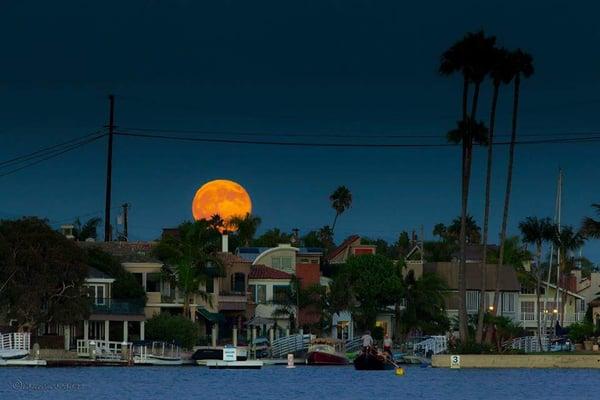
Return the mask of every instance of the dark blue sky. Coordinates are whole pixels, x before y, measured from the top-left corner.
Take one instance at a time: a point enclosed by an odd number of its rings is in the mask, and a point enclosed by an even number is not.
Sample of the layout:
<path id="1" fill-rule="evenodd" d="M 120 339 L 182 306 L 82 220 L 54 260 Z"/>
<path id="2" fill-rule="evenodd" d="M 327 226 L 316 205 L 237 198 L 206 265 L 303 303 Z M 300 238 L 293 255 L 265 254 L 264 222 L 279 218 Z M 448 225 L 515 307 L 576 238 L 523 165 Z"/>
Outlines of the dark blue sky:
<path id="1" fill-rule="evenodd" d="M 55 2 L 5 0 L 0 7 L 0 35 L 3 39 L 0 67 L 0 160 L 6 159 L 94 131 L 107 123 L 107 93 L 116 93 L 118 126 L 248 132 L 365 135 L 390 134 L 444 135 L 459 117 L 460 81 L 438 77 L 436 70 L 440 52 L 467 31 L 484 28 L 508 48 L 522 47 L 535 56 L 536 76 L 523 84 L 520 134 L 600 131 L 597 120 L 600 103 L 600 34 L 597 23 L 600 7 L 593 3 L 568 4 L 562 1 L 425 1 L 408 4 L 398 1 L 197 1 L 187 0 Z M 435 222 L 448 222 L 459 213 L 460 151 L 456 148 L 408 149 L 332 149 L 165 142 L 118 136 L 115 141 L 113 204 L 132 203 L 130 227 L 132 239 L 153 239 L 164 228 L 191 217 L 190 204 L 196 188 L 209 179 L 226 178 L 240 182 L 250 193 L 264 229 L 276 226 L 286 230 L 297 227 L 303 232 L 331 223 L 333 216 L 327 197 L 339 184 L 347 185 L 354 194 L 353 208 L 340 218 L 336 239 L 354 233 L 393 240 L 401 230 L 412 230 L 423 224 L 428 238 Z M 1 179 L 0 217 L 40 214 L 56 223 L 103 210 L 105 147 L 103 140 Z M 528 215 L 551 216 L 558 166 L 565 168 L 564 222 L 576 225 L 591 212 L 590 203 L 600 201 L 598 143 L 517 147 L 509 233 L 516 233 L 517 222 Z M 506 151 L 498 149 L 493 192 L 491 237 L 498 235 L 506 170 Z M 479 148 L 475 155 L 470 211 L 478 220 L 482 219 L 484 154 Z M 508 134 L 510 98 L 508 88 L 500 100 L 498 133 Z M 583 254 L 600 262 L 599 242 L 588 242 Z M 489 96 L 488 90 L 483 93 L 480 117 L 487 119 Z M 355 142 L 365 139 L 304 137 L 296 139 Z M 412 142 L 431 142 L 435 139 L 424 137 Z"/>

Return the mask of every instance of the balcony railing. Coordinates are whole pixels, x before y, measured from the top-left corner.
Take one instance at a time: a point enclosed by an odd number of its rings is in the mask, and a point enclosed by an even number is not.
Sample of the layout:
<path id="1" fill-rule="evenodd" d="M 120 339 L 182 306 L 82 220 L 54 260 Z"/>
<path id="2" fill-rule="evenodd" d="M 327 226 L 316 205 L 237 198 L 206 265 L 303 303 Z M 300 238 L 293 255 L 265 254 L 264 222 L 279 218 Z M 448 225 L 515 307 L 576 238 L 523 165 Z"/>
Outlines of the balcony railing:
<path id="1" fill-rule="evenodd" d="M 579 312 L 577 313 L 567 313 L 563 320 L 565 325 L 583 321 L 585 317 L 585 312 Z M 520 317 L 521 322 L 535 322 L 537 321 L 535 312 L 521 312 Z M 545 319 L 548 321 L 553 319 L 553 315 L 547 315 Z M 559 321 L 561 320 L 561 314 L 556 314 Z M 544 315 L 542 315 L 541 318 L 544 319 Z"/>
<path id="2" fill-rule="evenodd" d="M 104 298 L 99 299 L 95 299 L 94 303 L 92 306 L 92 313 L 95 314 L 128 315 L 144 315 L 144 300 L 127 300 Z"/>

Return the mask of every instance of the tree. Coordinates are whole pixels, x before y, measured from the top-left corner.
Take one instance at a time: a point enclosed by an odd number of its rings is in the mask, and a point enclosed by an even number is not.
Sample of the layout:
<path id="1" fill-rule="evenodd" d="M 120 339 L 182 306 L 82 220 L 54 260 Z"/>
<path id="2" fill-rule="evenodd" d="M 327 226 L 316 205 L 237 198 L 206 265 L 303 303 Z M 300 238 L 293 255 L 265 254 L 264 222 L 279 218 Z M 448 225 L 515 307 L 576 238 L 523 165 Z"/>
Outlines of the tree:
<path id="1" fill-rule="evenodd" d="M 408 232 L 402 231 L 399 235 L 397 240 L 393 246 L 397 254 L 396 255 L 398 259 L 403 259 L 411 250 L 411 241 L 409 237 Z"/>
<path id="2" fill-rule="evenodd" d="M 73 225 L 73 229 L 72 233 L 76 241 L 84 241 L 89 238 L 93 239 L 97 239 L 97 228 L 102 223 L 102 219 L 98 217 L 94 217 L 85 222 L 86 223 L 82 225 L 78 217 Z"/>
<path id="3" fill-rule="evenodd" d="M 352 203 L 352 195 L 349 189 L 345 186 L 339 186 L 329 197 L 332 207 L 336 212 L 331 229 L 332 232 L 334 232 L 336 224 L 338 217 L 348 209 L 349 209 Z"/>
<path id="4" fill-rule="evenodd" d="M 349 257 L 342 273 L 348 273 L 349 289 L 357 304 L 355 311 L 355 317 L 360 327 L 367 328 L 373 328 L 377 314 L 388 306 L 396 304 L 399 300 L 402 294 L 402 280 L 400 270 L 391 260 L 384 256 L 380 255 L 360 255 Z"/>
<path id="5" fill-rule="evenodd" d="M 0 280 L 4 288 L 0 297 L 1 306 L 5 308 L 8 318 L 17 320 L 19 327 L 33 331 L 41 323 L 71 324 L 87 318 L 90 311 L 91 303 L 85 281 L 87 270 L 84 252 L 73 242 L 51 228 L 46 221 L 35 218 L 24 218 L 17 220 L 0 220 Z"/>
<path id="6" fill-rule="evenodd" d="M 331 228 L 327 225 L 326 225 L 321 228 L 320 228 L 318 233 L 319 237 L 320 240 L 325 250 L 325 252 L 329 252 L 335 246 L 334 241 L 333 235 L 334 235 L 333 229 Z"/>
<path id="7" fill-rule="evenodd" d="M 242 217 L 235 217 L 231 219 L 230 224 L 237 229 L 237 234 L 238 238 L 243 245 L 247 247 L 250 246 L 251 243 L 261 222 L 261 218 L 257 216 L 248 213 Z"/>
<path id="8" fill-rule="evenodd" d="M 600 239 L 600 221 L 594 219 L 590 217 L 585 217 L 582 224 L 581 232 L 588 237 L 598 239 Z M 596 203 L 591 205 L 595 209 L 596 213 L 600 215 L 600 203 Z"/>
<path id="9" fill-rule="evenodd" d="M 165 274 L 177 287 L 184 297 L 183 312 L 184 317 L 190 318 L 190 305 L 193 297 L 197 296 L 206 301 L 210 301 L 209 293 L 205 289 L 208 280 L 221 274 L 222 260 L 216 254 L 219 248 L 219 242 L 220 236 L 216 226 L 210 222 L 205 220 L 193 222 L 186 222 L 178 226 L 179 237 L 172 235 L 162 237 L 155 249 L 155 253 L 159 259 L 165 263 Z"/>
<path id="10" fill-rule="evenodd" d="M 86 250 L 85 255 L 86 262 L 89 266 L 97 269 L 107 274 L 116 280 L 112 285 L 112 298 L 117 299 L 122 299 L 137 300 L 144 303 L 146 299 L 146 294 L 142 285 L 138 282 L 133 274 L 125 270 L 118 259 L 98 248 L 93 247 Z"/>
<path id="11" fill-rule="evenodd" d="M 519 228 L 524 242 L 528 244 L 532 244 L 536 246 L 536 262 L 534 272 L 536 280 L 536 295 L 537 313 L 536 317 L 537 323 L 537 332 L 540 349 L 542 348 L 542 338 L 541 321 L 540 302 L 542 278 L 542 247 L 544 242 L 551 240 L 553 224 L 549 217 L 541 219 L 536 217 L 528 217 L 519 223 Z"/>
<path id="12" fill-rule="evenodd" d="M 291 243 L 292 235 L 281 231 L 277 228 L 273 228 L 266 231 L 253 242 L 254 246 L 265 247 L 275 247 L 279 244 Z"/>
<path id="13" fill-rule="evenodd" d="M 442 222 L 435 225 L 433 232 L 434 235 L 440 237 L 442 240 L 454 243 L 458 243 L 460 238 L 461 222 L 461 218 L 459 216 L 453 220 L 449 226 L 444 225 Z M 478 244 L 481 240 L 481 229 L 471 215 L 467 214 L 465 222 L 465 235 L 467 243 L 472 244 Z"/>
<path id="14" fill-rule="evenodd" d="M 474 143 L 486 143 L 487 137 L 487 128 L 481 123 L 473 122 L 469 120 L 465 120 L 458 123 L 457 129 L 453 130 L 448 133 L 448 141 L 455 143 L 462 143 L 462 163 L 461 196 L 461 219 L 459 240 L 460 250 L 460 260 L 458 276 L 459 296 L 459 329 L 461 340 L 466 341 L 468 336 L 466 300 L 466 250 L 467 238 L 466 234 L 467 230 L 467 214 L 469 187 L 471 171 L 472 149 Z"/>
<path id="15" fill-rule="evenodd" d="M 404 335 L 418 332 L 419 334 L 428 335 L 442 334 L 448 331 L 450 327 L 450 322 L 447 316 L 445 308 L 445 294 L 448 289 L 444 281 L 435 274 L 428 273 L 416 280 L 413 270 L 409 272 L 404 279 L 403 285 L 404 287 L 405 309 L 400 313 L 398 320 L 400 324 L 400 330 Z"/>
<path id="16" fill-rule="evenodd" d="M 509 154 L 507 172 L 507 177 L 502 222 L 500 236 L 500 249 L 496 273 L 496 285 L 494 295 L 494 308 L 493 310 L 494 316 L 499 306 L 500 298 L 500 269 L 503 263 L 504 248 L 506 240 L 506 236 L 512 180 L 514 161 L 514 155 L 517 131 L 518 109 L 521 78 L 529 78 L 534 72 L 532 56 L 519 49 L 510 53 L 508 57 L 507 77 L 513 75 L 514 87 L 511 138 L 509 149 Z M 509 72 L 512 68 L 512 74 Z"/>
<path id="17" fill-rule="evenodd" d="M 554 245 L 558 250 L 559 257 L 558 258 L 559 272 L 558 277 L 557 288 L 560 289 L 561 281 L 564 276 L 574 267 L 574 258 L 571 254 L 582 247 L 585 242 L 585 236 L 580 232 L 576 231 L 570 226 L 554 226 L 552 240 Z M 564 309 L 566 301 L 566 293 L 563 293 L 561 316 L 561 326 L 564 321 Z M 559 289 L 556 292 L 556 303 L 558 303 L 558 299 Z"/>
<path id="18" fill-rule="evenodd" d="M 493 145 L 497 103 L 501 84 L 508 84 L 512 79 L 512 70 L 509 63 L 508 51 L 503 48 L 497 48 L 493 50 L 490 74 L 492 79 L 493 87 L 492 103 L 490 114 L 487 153 L 484 210 L 483 233 L 483 240 L 482 269 L 480 287 L 480 293 L 485 293 L 486 289 L 487 275 L 487 251 L 490 207 L 491 183 L 493 160 Z M 476 341 L 479 345 L 483 339 L 483 332 L 485 309 L 485 296 L 480 296 L 479 303 L 479 309 L 476 333 Z"/>
<path id="19" fill-rule="evenodd" d="M 161 313 L 155 315 L 146 322 L 146 337 L 150 340 L 169 342 L 173 342 L 181 346 L 186 349 L 191 349 L 197 344 L 199 337 L 199 331 L 197 326 L 187 318 L 181 316 L 173 315 L 166 313 Z"/>

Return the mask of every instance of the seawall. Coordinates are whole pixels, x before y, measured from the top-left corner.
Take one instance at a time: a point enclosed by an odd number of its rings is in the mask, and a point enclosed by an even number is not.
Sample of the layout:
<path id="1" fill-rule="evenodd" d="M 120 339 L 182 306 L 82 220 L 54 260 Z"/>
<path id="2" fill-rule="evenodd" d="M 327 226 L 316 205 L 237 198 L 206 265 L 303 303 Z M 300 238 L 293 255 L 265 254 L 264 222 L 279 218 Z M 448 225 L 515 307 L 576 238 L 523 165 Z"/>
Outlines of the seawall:
<path id="1" fill-rule="evenodd" d="M 600 368 L 600 355 L 555 355 L 550 354 L 546 355 L 460 355 L 460 368 Z M 439 368 L 451 368 L 451 355 L 434 355 L 432 358 L 432 366 Z"/>

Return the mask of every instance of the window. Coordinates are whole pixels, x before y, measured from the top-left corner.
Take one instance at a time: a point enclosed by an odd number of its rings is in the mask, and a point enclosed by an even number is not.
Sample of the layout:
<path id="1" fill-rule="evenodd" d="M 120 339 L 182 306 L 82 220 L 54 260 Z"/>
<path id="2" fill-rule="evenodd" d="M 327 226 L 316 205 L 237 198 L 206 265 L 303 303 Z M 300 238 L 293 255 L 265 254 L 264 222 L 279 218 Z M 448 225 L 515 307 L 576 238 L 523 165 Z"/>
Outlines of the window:
<path id="1" fill-rule="evenodd" d="M 290 287 L 286 285 L 287 286 L 274 286 L 273 289 L 273 301 L 280 304 L 282 303 L 286 303 L 289 297 Z"/>
<path id="2" fill-rule="evenodd" d="M 104 285 L 100 284 L 101 285 L 89 285 L 89 296 L 93 298 L 94 300 L 94 304 L 99 305 L 104 305 L 105 303 L 105 289 Z"/>
<path id="3" fill-rule="evenodd" d="M 263 304 L 266 303 L 266 285 L 255 285 L 255 292 L 254 299 L 255 303 L 259 304 Z"/>
<path id="4" fill-rule="evenodd" d="M 585 300 L 583 299 L 576 299 L 576 312 L 586 312 L 586 307 Z"/>
<path id="5" fill-rule="evenodd" d="M 286 269 L 291 269 L 292 267 L 292 258 L 290 257 L 281 257 L 281 268 Z"/>
<path id="6" fill-rule="evenodd" d="M 149 273 L 147 274 L 146 283 L 146 292 L 160 292 L 160 286 L 161 274 L 159 273 Z"/>
<path id="7" fill-rule="evenodd" d="M 231 275 L 231 291 L 237 293 L 245 293 L 246 290 L 245 285 L 245 275 L 246 274 L 237 272 Z"/>
<path id="8" fill-rule="evenodd" d="M 256 285 L 248 285 L 248 290 L 250 297 L 251 302 L 256 303 Z"/>
<path id="9" fill-rule="evenodd" d="M 208 277 L 206 281 L 206 292 L 209 293 L 214 293 L 214 278 L 210 277 Z"/>
<path id="10" fill-rule="evenodd" d="M 478 311 L 479 305 L 479 292 L 477 291 L 467 291 L 467 297 L 466 301 L 467 311 L 474 312 Z"/>
<path id="11" fill-rule="evenodd" d="M 506 293 L 502 293 L 502 311 L 508 313 L 514 313 L 515 311 L 515 301 L 516 297 L 515 293 L 508 293 L 504 292 Z"/>
<path id="12" fill-rule="evenodd" d="M 526 313 L 534 313 L 535 311 L 535 302 L 533 301 L 522 301 L 521 304 L 521 312 Z"/>

